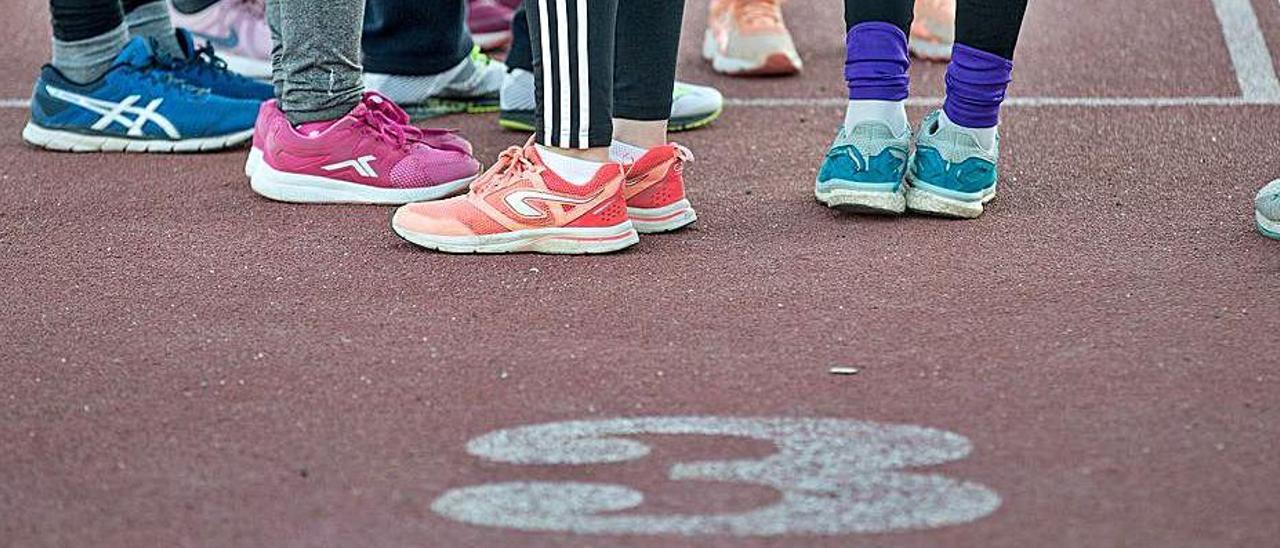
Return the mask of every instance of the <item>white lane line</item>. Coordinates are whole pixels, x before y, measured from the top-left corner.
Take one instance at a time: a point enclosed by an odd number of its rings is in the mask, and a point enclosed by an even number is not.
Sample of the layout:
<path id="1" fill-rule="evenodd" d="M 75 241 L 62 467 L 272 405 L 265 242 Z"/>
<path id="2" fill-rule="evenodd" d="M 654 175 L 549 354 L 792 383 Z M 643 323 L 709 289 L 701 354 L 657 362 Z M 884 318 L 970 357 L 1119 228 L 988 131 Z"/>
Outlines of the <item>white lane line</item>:
<path id="1" fill-rule="evenodd" d="M 1265 98 L 1193 96 L 1189 97 L 1011 97 L 1005 100 L 1003 106 L 1018 107 L 1072 107 L 1095 108 L 1133 107 L 1235 106 L 1264 105 L 1280 105 L 1280 97 Z M 844 107 L 848 101 L 841 98 L 726 98 L 725 105 L 733 107 L 778 108 L 829 107 Z M 943 101 L 943 97 L 918 97 L 906 99 L 907 106 L 940 106 Z"/>
<path id="2" fill-rule="evenodd" d="M 1247 99 L 1280 102 L 1280 81 L 1277 77 L 1272 58 L 1261 30 L 1250 0 L 1213 0 L 1214 8 L 1221 25 L 1225 39 L 1243 97 Z"/>
<path id="3" fill-rule="evenodd" d="M 1260 105 L 1280 106 L 1280 97 L 1268 98 L 1193 96 L 1189 97 L 1010 97 L 1002 104 L 1012 107 L 1077 107 L 1088 108 L 1149 107 L 1243 106 Z M 725 98 L 725 105 L 730 107 L 749 108 L 782 108 L 841 107 L 847 105 L 847 100 L 840 98 L 802 98 L 764 97 L 760 98 Z M 930 107 L 941 106 L 943 97 L 917 97 L 906 100 L 907 106 Z M 0 108 L 25 109 L 30 105 L 28 99 L 0 99 Z"/>

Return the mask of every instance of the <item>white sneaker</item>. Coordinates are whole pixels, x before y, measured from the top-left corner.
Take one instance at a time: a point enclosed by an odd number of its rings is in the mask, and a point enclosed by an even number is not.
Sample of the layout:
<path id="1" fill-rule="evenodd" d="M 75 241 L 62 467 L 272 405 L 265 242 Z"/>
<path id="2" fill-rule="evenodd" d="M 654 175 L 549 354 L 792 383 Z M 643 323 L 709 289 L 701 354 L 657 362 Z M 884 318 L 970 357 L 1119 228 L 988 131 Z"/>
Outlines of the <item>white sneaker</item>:
<path id="1" fill-rule="evenodd" d="M 428 117 L 460 112 L 473 113 L 493 112 L 499 110 L 499 93 L 507 70 L 504 64 L 491 58 L 475 48 L 469 56 L 457 65 L 441 73 L 423 76 L 403 75 L 367 72 L 364 76 L 364 82 L 367 88 L 385 95 L 416 117 Z"/>
<path id="2" fill-rule="evenodd" d="M 672 110 L 667 130 L 675 132 L 692 130 L 709 124 L 721 115 L 724 101 L 722 94 L 717 89 L 676 81 L 673 91 Z M 527 70 L 511 69 L 504 78 L 501 86 L 499 123 L 502 127 L 515 131 L 527 132 L 535 131 L 535 102 L 534 75 Z"/>

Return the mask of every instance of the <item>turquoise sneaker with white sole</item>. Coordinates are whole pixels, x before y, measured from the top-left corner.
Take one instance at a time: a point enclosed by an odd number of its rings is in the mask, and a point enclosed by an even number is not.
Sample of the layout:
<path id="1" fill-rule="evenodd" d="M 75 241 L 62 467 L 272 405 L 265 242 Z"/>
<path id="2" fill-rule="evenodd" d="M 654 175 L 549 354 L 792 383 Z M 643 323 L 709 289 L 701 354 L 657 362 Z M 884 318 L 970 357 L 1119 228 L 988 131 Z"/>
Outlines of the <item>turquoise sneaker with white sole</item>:
<path id="1" fill-rule="evenodd" d="M 1257 227 L 1260 233 L 1270 238 L 1280 240 L 1280 178 L 1271 182 L 1259 191 L 1255 199 L 1255 218 Z"/>
<path id="2" fill-rule="evenodd" d="M 995 198 L 998 175 L 997 164 L 999 144 L 999 135 L 990 149 L 984 149 L 972 134 L 940 122 L 941 110 L 930 113 L 924 120 L 917 135 L 916 148 L 910 160 L 907 175 L 906 205 L 910 210 L 928 214 L 957 218 L 976 218 L 982 215 L 985 204 Z"/>
<path id="3" fill-rule="evenodd" d="M 827 153 L 817 176 L 814 194 L 818 201 L 830 207 L 856 213 L 901 214 L 906 206 L 903 184 L 912 133 L 907 130 L 896 136 L 888 124 L 877 121 L 864 121 L 849 129 L 841 128 Z"/>

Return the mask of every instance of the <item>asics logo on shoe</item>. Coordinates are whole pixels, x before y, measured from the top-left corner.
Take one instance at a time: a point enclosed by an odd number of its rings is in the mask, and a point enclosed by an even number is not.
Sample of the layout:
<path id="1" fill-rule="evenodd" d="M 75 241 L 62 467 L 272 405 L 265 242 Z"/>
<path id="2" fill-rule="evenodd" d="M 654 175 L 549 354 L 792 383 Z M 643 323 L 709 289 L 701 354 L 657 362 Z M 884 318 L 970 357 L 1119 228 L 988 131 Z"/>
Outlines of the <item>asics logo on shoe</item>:
<path id="1" fill-rule="evenodd" d="M 537 200 L 548 202 L 578 205 L 589 203 L 591 199 L 579 199 L 533 190 L 517 190 L 506 195 L 503 200 L 514 212 L 524 217 L 533 218 L 546 217 L 545 213 L 529 204 L 527 200 Z"/>
<path id="2" fill-rule="evenodd" d="M 358 174 L 363 177 L 370 178 L 375 178 L 379 175 L 370 163 L 378 159 L 372 155 L 367 155 L 354 159 L 323 166 L 322 169 L 329 171 L 336 171 L 349 168 L 354 170 Z"/>
<path id="3" fill-rule="evenodd" d="M 238 33 L 235 29 L 231 29 L 230 34 L 224 37 L 217 36 L 194 32 L 191 33 L 199 38 L 203 39 L 216 48 L 223 49 L 234 49 L 239 43 Z"/>
<path id="4" fill-rule="evenodd" d="M 127 129 L 127 135 L 134 137 L 144 136 L 144 127 L 149 122 L 154 123 L 172 140 L 181 139 L 181 135 L 172 122 L 156 111 L 163 102 L 163 98 L 157 98 L 150 101 L 145 108 L 133 106 L 143 99 L 138 95 L 130 95 L 119 103 L 85 96 L 50 86 L 45 86 L 46 91 L 52 97 L 103 116 L 90 127 L 96 131 L 102 131 L 116 122 Z M 134 115 L 131 120 L 127 115 Z"/>

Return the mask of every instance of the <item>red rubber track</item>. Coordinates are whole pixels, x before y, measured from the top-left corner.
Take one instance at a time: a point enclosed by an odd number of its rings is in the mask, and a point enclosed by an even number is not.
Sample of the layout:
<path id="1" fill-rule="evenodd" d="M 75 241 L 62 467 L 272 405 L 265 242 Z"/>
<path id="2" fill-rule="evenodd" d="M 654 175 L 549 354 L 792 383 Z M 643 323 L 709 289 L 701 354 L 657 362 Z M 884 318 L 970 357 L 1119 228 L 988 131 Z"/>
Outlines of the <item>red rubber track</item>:
<path id="1" fill-rule="evenodd" d="M 1146 108 L 1009 108 L 1004 115 L 1001 194 L 981 220 L 875 219 L 835 213 L 814 203 L 811 179 L 841 114 L 841 108 L 731 108 L 711 128 L 677 136 L 700 156 L 687 172 L 700 220 L 693 230 L 646 238 L 633 250 L 606 257 L 448 256 L 416 250 L 390 233 L 386 208 L 290 206 L 253 195 L 240 171 L 245 152 L 192 156 L 66 155 L 33 150 L 20 142 L 23 109 L 0 109 L 0 537 L 11 546 L 473 546 L 524 545 L 1263 546 L 1280 536 L 1280 373 L 1280 244 L 1252 232 L 1251 193 L 1280 173 L 1279 106 Z M 522 532 L 462 525 L 431 512 L 430 504 L 446 490 L 485 482 L 562 478 L 643 486 L 651 509 L 702 513 L 750 509 L 777 499 L 770 489 L 665 480 L 672 462 L 767 455 L 767 443 L 660 439 L 653 457 L 632 463 L 571 468 L 507 466 L 481 462 L 463 448 L 476 435 L 521 424 L 637 415 L 833 417 L 928 426 L 962 434 L 974 443 L 970 457 L 928 470 L 990 487 L 1004 499 L 995 514 L 968 524 L 916 532 L 837 537 L 598 537 Z M 1018 59 L 1014 96 L 1233 96 L 1240 92 L 1209 1 L 1137 1 L 1033 1 Z M 842 28 L 837 2 L 791 2 L 786 10 L 808 65 L 802 77 L 745 81 L 714 77 L 697 57 L 705 6 L 691 2 L 681 69 L 686 80 L 717 85 L 730 97 L 841 97 Z M 47 11 L 40 0 L 15 0 L 0 7 L 8 25 L 0 97 L 23 97 L 48 50 Z M 524 136 L 499 131 L 491 114 L 436 121 L 463 129 L 488 161 Z M 1253 2 L 1271 49 L 1280 55 L 1280 4 Z M 916 63 L 914 93 L 940 96 L 943 68 Z M 858 376 L 832 376 L 831 366 L 858 366 Z"/>

